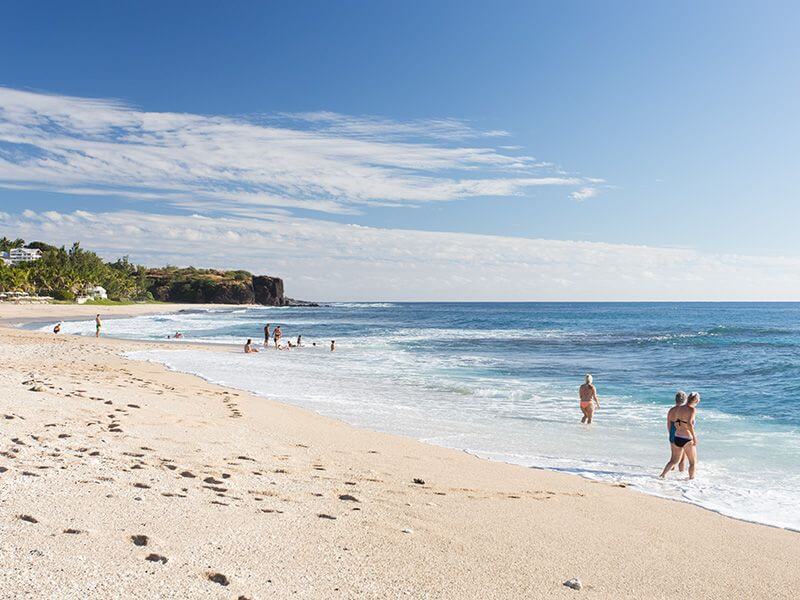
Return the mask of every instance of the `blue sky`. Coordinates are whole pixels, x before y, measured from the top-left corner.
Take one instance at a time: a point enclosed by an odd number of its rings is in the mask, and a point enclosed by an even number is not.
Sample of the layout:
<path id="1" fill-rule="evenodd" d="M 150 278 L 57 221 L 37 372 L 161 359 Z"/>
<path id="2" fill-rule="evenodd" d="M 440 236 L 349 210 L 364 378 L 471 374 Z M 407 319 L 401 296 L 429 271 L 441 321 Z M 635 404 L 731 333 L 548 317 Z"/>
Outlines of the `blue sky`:
<path id="1" fill-rule="evenodd" d="M 332 270 L 366 297 L 467 298 L 466 290 L 485 289 L 482 299 L 697 298 L 790 298 L 800 290 L 796 274 L 800 131 L 800 67 L 796 29 L 800 8 L 789 2 L 556 3 L 450 2 L 163 3 L 18 3 L 0 8 L 0 81 L 7 105 L 0 122 L 18 128 L 35 113 L 40 125 L 0 142 L 0 185 L 0 231 L 65 241 L 69 234 L 92 236 L 83 242 L 111 255 L 127 252 L 145 262 L 169 261 L 279 271 L 304 295 L 338 296 L 315 279 Z M 131 179 L 141 170 L 124 171 L 137 158 L 126 155 L 142 128 L 152 114 L 193 115 L 170 122 L 170 142 L 179 164 L 151 165 L 147 186 Z M 443 257 L 437 271 L 430 266 L 430 250 L 444 244 L 475 249 L 462 253 L 480 264 L 482 247 L 507 248 L 494 267 L 462 264 L 465 271 L 447 285 L 440 284 L 455 258 Z M 196 244 L 190 214 L 217 220 L 200 234 L 223 244 L 229 238 L 236 250 L 210 254 Z M 64 135 L 72 139 L 69 169 L 33 168 L 34 160 L 50 153 Z M 187 151 L 182 141 L 196 120 L 230 119 Z M 393 290 L 387 283 L 399 267 L 420 273 L 418 290 Z M 152 223 L 121 239 L 97 226 L 97 214 L 104 223 Z M 159 252 L 165 215 L 173 215 L 174 230 L 192 231 Z M 202 155 L 225 143 L 232 159 L 215 164 L 212 177 Z M 562 241 L 560 255 L 542 260 L 544 240 Z M 58 100 L 71 111 L 69 127 L 55 131 L 53 115 L 65 113 Z M 241 121 L 253 126 L 242 142 L 227 126 Z M 292 227 L 303 232 L 306 254 L 295 238 L 274 241 Z M 241 181 L 235 181 L 237 155 L 251 162 Z M 82 160 L 85 137 L 92 137 L 92 166 Z M 97 169 L 102 148 L 120 160 Z M 172 175 L 195 159 L 192 178 Z M 377 150 L 385 161 L 375 170 L 371 157 Z M 112 102 L 115 122 L 102 121 Z M 435 232 L 455 234 L 457 238 L 422 235 Z M 98 118 L 110 128 L 98 135 Z M 281 164 L 296 149 L 295 163 Z M 517 272 L 507 265 L 522 256 Z M 583 255 L 586 241 L 599 244 Z M 278 138 L 261 134 L 278 127 Z M 359 281 L 369 271 L 373 285 Z"/>

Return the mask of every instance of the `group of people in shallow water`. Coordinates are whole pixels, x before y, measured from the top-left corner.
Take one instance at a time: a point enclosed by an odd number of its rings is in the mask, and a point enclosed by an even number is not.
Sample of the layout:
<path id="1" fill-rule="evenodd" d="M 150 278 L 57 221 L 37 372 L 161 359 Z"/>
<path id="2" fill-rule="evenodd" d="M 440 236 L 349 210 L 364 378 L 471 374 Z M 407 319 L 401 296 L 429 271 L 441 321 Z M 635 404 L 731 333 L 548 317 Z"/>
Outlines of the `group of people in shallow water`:
<path id="1" fill-rule="evenodd" d="M 281 342 L 283 335 L 279 324 L 272 331 L 272 339 L 275 349 L 280 350 L 288 350 L 303 347 L 302 335 L 298 335 L 295 343 L 288 339 L 286 345 Z M 252 339 L 247 339 L 244 348 L 244 353 L 256 353 L 260 350 L 253 344 Z M 270 345 L 270 330 L 271 324 L 267 323 L 264 328 L 264 339 L 263 346 L 267 349 Z M 330 351 L 335 351 L 335 340 L 330 340 Z M 317 347 L 317 342 L 312 342 L 311 347 Z"/>
<path id="2" fill-rule="evenodd" d="M 677 391 L 675 398 L 675 405 L 668 410 L 667 417 L 667 428 L 671 454 L 670 458 L 659 476 L 663 478 L 677 466 L 680 472 L 684 472 L 687 461 L 689 479 L 694 479 L 697 461 L 697 450 L 698 438 L 695 429 L 695 419 L 700 398 L 700 394 L 696 392 L 687 393 L 683 391 Z M 583 414 L 581 423 L 591 424 L 594 415 L 594 411 L 600 407 L 597 391 L 593 383 L 593 378 L 591 374 L 586 374 L 584 382 L 579 389 L 579 395 L 580 407 Z"/>

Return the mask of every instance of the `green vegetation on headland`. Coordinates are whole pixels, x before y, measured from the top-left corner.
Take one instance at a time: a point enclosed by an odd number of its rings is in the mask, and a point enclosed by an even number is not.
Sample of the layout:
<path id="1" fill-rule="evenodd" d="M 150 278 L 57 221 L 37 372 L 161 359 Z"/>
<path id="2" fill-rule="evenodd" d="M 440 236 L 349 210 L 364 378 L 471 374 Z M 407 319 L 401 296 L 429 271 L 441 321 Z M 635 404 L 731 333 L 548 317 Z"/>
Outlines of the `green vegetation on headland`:
<path id="1" fill-rule="evenodd" d="M 84 250 L 77 241 L 68 249 L 39 242 L 25 243 L 23 239 L 11 240 L 4 237 L 0 239 L 0 252 L 6 253 L 15 248 L 26 247 L 41 250 L 41 258 L 11 265 L 0 262 L 0 292 L 21 292 L 52 297 L 56 300 L 73 301 L 79 297 L 89 297 L 93 303 L 109 303 L 154 301 L 200 303 L 221 303 L 238 304 L 257 303 L 271 305 L 285 305 L 282 279 L 255 275 L 243 270 L 226 271 L 175 267 L 149 268 L 131 263 L 127 256 L 112 262 L 106 262 L 93 252 Z M 98 297 L 97 286 L 104 289 L 107 298 Z"/>

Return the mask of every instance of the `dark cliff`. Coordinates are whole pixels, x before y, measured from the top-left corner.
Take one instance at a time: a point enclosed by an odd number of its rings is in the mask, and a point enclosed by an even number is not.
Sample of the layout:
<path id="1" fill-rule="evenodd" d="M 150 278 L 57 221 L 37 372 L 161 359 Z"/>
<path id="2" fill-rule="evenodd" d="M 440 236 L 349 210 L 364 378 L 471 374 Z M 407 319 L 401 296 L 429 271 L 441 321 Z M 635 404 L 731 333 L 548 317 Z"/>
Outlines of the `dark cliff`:
<path id="1" fill-rule="evenodd" d="M 285 304 L 284 287 L 283 280 L 279 278 L 267 276 L 252 276 L 252 286 L 254 293 L 255 302 L 259 304 L 273 306 L 279 306 Z"/>
<path id="2" fill-rule="evenodd" d="M 255 276 L 245 271 L 221 271 L 206 269 L 195 269 L 190 267 L 184 269 L 170 268 L 150 270 L 147 275 L 148 289 L 156 300 L 168 302 L 236 304 L 251 304 L 255 303 L 273 306 L 279 306 L 285 304 L 283 281 L 279 278 L 264 276 Z"/>

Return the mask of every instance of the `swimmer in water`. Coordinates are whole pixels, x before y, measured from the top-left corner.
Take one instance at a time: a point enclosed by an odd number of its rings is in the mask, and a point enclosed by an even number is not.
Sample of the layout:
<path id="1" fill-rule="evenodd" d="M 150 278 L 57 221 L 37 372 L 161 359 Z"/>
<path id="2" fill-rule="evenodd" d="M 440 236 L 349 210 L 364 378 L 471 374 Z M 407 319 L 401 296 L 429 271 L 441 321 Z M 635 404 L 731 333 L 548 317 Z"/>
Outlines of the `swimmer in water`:
<path id="1" fill-rule="evenodd" d="M 593 416 L 594 410 L 599 407 L 599 402 L 595 386 L 593 384 L 593 379 L 591 374 L 585 374 L 585 383 L 580 386 L 579 390 L 580 406 L 583 416 L 581 423 L 591 424 Z"/>

